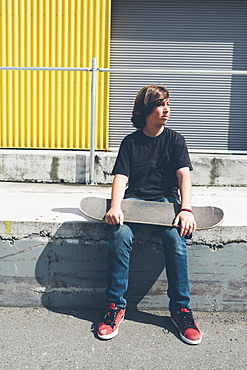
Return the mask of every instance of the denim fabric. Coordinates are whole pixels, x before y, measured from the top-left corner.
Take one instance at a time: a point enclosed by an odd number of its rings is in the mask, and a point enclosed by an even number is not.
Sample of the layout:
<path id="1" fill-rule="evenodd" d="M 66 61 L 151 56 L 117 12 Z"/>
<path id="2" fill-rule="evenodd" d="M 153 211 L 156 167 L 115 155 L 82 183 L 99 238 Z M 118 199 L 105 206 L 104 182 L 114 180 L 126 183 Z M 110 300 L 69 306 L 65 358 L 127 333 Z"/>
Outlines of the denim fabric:
<path id="1" fill-rule="evenodd" d="M 132 223 L 125 223 L 122 225 L 115 225 L 109 226 L 109 242 L 108 255 L 107 278 L 107 290 L 106 288 L 107 303 L 113 302 L 118 306 L 124 308 L 127 304 L 124 295 L 128 287 L 129 270 L 130 254 L 132 250 L 132 243 L 135 235 L 140 225 Z M 160 235 L 164 251 L 166 266 L 166 271 L 168 283 L 169 310 L 174 313 L 178 313 L 181 308 L 190 307 L 190 294 L 188 276 L 188 268 L 186 240 L 179 235 L 179 229 L 175 227 L 165 227 L 159 226 Z M 179 203 L 175 198 L 163 198 L 156 201 L 176 203 Z"/>

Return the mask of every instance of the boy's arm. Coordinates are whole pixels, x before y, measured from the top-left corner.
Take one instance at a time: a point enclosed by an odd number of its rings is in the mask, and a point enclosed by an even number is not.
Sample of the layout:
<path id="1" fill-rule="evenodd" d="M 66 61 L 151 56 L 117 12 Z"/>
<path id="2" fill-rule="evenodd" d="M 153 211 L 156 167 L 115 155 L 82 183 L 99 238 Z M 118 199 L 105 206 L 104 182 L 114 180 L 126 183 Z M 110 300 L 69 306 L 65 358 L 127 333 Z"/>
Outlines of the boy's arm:
<path id="1" fill-rule="evenodd" d="M 114 178 L 112 186 L 111 199 L 111 207 L 107 213 L 106 212 L 105 220 L 107 224 L 114 225 L 118 224 L 122 225 L 124 220 L 123 214 L 121 208 L 121 203 L 123 199 L 127 181 L 128 181 L 128 177 L 124 175 L 118 174 L 116 174 Z"/>
<path id="2" fill-rule="evenodd" d="M 184 167 L 179 169 L 178 169 L 176 173 L 177 175 L 180 193 L 181 199 L 181 209 L 192 209 L 191 202 L 192 191 L 191 188 L 191 183 L 189 167 Z M 196 223 L 193 214 L 187 211 L 181 211 L 177 216 L 174 221 L 174 226 L 180 225 L 180 236 L 187 236 L 196 230 Z"/>

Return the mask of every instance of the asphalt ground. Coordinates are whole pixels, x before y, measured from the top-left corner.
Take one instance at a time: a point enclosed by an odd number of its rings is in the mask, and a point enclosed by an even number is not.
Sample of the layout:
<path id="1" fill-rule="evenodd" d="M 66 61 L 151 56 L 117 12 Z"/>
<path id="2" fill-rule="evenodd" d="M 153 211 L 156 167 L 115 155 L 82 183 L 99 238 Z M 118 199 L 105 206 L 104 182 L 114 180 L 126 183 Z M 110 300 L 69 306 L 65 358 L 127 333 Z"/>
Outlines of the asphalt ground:
<path id="1" fill-rule="evenodd" d="M 178 369 L 232 369 L 243 370 L 247 368 L 247 346 L 246 342 L 247 313 L 195 312 L 194 314 L 203 334 L 203 339 L 200 345 L 188 345 L 181 341 L 177 330 L 170 320 L 168 311 L 127 312 L 126 318 L 120 327 L 118 336 L 108 341 L 99 340 L 95 334 L 95 329 L 102 314 L 101 310 L 52 312 L 44 308 L 21 308 L 1 307 L 0 312 L 1 322 L 0 345 L 0 370 L 6 370 L 29 369 L 33 370 L 80 369 L 119 370 L 126 369 L 131 370 Z"/>

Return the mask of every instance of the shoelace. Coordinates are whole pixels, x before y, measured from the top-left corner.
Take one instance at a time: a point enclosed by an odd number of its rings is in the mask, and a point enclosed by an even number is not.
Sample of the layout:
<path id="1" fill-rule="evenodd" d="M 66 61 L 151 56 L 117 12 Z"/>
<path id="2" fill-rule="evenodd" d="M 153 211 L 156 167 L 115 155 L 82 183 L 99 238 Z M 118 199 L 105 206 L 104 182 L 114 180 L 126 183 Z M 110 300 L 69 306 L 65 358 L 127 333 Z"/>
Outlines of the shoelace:
<path id="1" fill-rule="evenodd" d="M 115 324 L 116 317 L 119 312 L 121 308 L 117 308 L 115 309 L 109 308 L 106 313 L 104 317 L 103 321 L 106 325 L 110 325 L 113 328 Z"/>
<path id="2" fill-rule="evenodd" d="M 182 322 L 185 330 L 189 328 L 194 328 L 192 329 L 198 330 L 198 329 L 195 325 L 193 317 L 192 312 L 188 310 L 188 312 L 181 312 L 178 314 L 177 315 L 180 322 Z"/>

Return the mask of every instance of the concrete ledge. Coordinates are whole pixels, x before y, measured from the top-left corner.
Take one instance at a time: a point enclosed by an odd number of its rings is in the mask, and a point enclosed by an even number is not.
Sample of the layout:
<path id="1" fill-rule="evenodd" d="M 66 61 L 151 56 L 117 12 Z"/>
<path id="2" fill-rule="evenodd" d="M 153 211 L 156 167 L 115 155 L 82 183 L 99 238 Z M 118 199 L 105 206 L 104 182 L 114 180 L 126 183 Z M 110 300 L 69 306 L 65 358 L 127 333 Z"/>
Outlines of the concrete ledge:
<path id="1" fill-rule="evenodd" d="M 192 172 L 192 179 L 193 185 L 212 186 L 247 186 L 247 155 L 225 155 L 195 154 L 191 154 L 191 158 L 194 170 Z"/>
<path id="2" fill-rule="evenodd" d="M 0 240 L 16 240 L 25 238 L 31 235 L 37 235 L 41 237 L 55 238 L 81 238 L 85 241 L 99 242 L 106 239 L 107 235 L 103 222 L 75 222 L 77 221 L 60 223 L 52 222 L 8 221 L 0 221 Z M 220 248 L 226 244 L 231 243 L 236 243 L 247 242 L 247 226 L 219 226 L 214 228 L 205 230 L 199 230 L 194 233 L 192 239 L 187 241 L 188 246 L 193 243 L 206 245 L 215 249 Z M 145 225 L 147 226 L 141 228 L 142 234 L 139 239 L 149 243 L 152 239 L 153 244 L 159 243 L 159 237 L 156 231 L 158 227 Z"/>
<path id="3" fill-rule="evenodd" d="M 0 149 L 0 181 L 39 182 L 54 182 L 59 183 L 63 182 L 74 183 L 87 183 L 89 180 L 89 152 L 85 151 L 33 150 L 14 150 Z M 213 186 L 246 186 L 247 182 L 247 155 L 226 155 L 198 154 L 192 153 L 191 157 L 194 168 L 192 175 L 192 179 L 193 185 Z M 96 152 L 95 161 L 95 181 L 99 184 L 107 184 L 112 183 L 111 171 L 117 154 L 117 152 Z"/>
<path id="4" fill-rule="evenodd" d="M 68 222 L 61 223 L 29 222 L 2 222 L 0 224 L 0 269 L 1 273 L 0 286 L 0 306 L 34 306 L 82 308 L 89 308 L 104 304 L 107 239 L 107 234 L 102 223 Z M 209 311 L 215 310 L 238 311 L 246 311 L 246 269 L 247 227 L 225 227 L 221 226 L 213 230 L 197 231 L 188 244 L 189 268 L 191 286 L 192 304 L 193 309 Z M 127 296 L 130 307 L 137 307 L 141 309 L 162 309 L 167 308 L 168 302 L 166 295 L 167 282 L 164 270 L 165 263 L 156 227 L 141 227 L 135 241 L 132 256 L 129 290 Z"/>
<path id="5" fill-rule="evenodd" d="M 9 150 L 5 149 L 0 149 L 0 181 L 38 182 L 57 182 L 86 183 L 88 180 L 89 156 L 89 152 L 73 151 L 38 150 L 21 150 L 13 149 Z"/>

